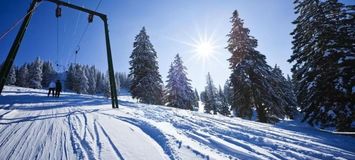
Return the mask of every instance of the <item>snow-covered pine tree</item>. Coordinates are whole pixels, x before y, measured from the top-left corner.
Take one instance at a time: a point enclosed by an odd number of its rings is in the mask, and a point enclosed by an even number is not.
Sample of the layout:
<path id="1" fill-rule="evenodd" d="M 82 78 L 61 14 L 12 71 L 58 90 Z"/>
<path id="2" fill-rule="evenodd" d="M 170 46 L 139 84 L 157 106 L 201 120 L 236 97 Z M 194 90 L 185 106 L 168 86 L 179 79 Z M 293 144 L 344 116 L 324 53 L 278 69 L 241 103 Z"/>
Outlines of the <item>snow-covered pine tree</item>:
<path id="1" fill-rule="evenodd" d="M 96 77 L 97 71 L 95 67 L 96 66 L 90 66 L 92 67 L 88 67 L 87 70 L 88 85 L 88 89 L 87 91 L 88 93 L 93 95 L 96 94 Z"/>
<path id="2" fill-rule="evenodd" d="M 16 81 L 16 71 L 15 67 L 11 67 L 9 74 L 6 81 L 6 85 L 15 85 Z"/>
<path id="3" fill-rule="evenodd" d="M 210 73 L 208 73 L 206 78 L 207 86 L 205 88 L 205 101 L 204 105 L 205 105 L 204 109 L 206 113 L 211 113 L 212 110 L 213 112 L 213 114 L 217 114 L 218 105 L 217 103 L 218 101 L 217 90 L 210 75 Z"/>
<path id="4" fill-rule="evenodd" d="M 126 73 L 122 72 L 121 72 L 119 73 L 118 74 L 119 79 L 120 83 L 120 86 L 123 88 L 129 89 L 130 87 L 130 79 Z"/>
<path id="5" fill-rule="evenodd" d="M 111 96 L 111 90 L 110 86 L 109 75 L 108 71 L 107 71 L 103 78 L 104 78 L 103 80 L 104 84 L 103 93 L 105 97 L 110 98 Z"/>
<path id="6" fill-rule="evenodd" d="M 48 87 L 48 86 L 51 81 L 55 81 L 55 77 L 56 73 L 51 62 L 49 61 L 45 61 L 44 63 L 43 61 L 42 70 L 42 80 L 41 84 L 44 88 Z"/>
<path id="7" fill-rule="evenodd" d="M 81 86 L 79 78 L 79 72 L 81 72 L 81 74 L 85 74 L 84 73 L 82 70 L 81 66 L 78 64 L 73 64 L 72 77 L 73 78 L 72 81 L 72 90 L 77 93 L 79 94 L 82 93 Z"/>
<path id="8" fill-rule="evenodd" d="M 206 92 L 204 91 L 203 90 L 200 94 L 200 98 L 201 102 L 206 103 L 206 98 L 207 100 L 206 96 Z"/>
<path id="9" fill-rule="evenodd" d="M 114 77 L 115 77 L 116 88 L 118 95 L 120 92 L 121 84 L 120 83 L 119 74 L 120 73 L 116 72 Z"/>
<path id="10" fill-rule="evenodd" d="M 27 63 L 26 63 L 22 65 L 18 70 L 16 77 L 16 85 L 22 87 L 28 87 L 29 76 L 28 65 Z"/>
<path id="11" fill-rule="evenodd" d="M 227 98 L 224 93 L 221 87 L 222 86 L 219 86 L 218 95 L 219 102 L 218 107 L 218 113 L 219 113 L 225 116 L 229 116 L 230 114 L 229 106 L 227 100 Z"/>
<path id="12" fill-rule="evenodd" d="M 200 101 L 199 93 L 198 92 L 196 88 L 195 87 L 194 93 L 197 101 Z"/>
<path id="13" fill-rule="evenodd" d="M 319 124 L 321 128 L 335 126 L 340 131 L 350 130 L 352 122 L 354 121 L 355 109 L 354 91 L 355 77 L 355 72 L 354 67 L 355 63 L 354 40 L 354 8 L 348 13 L 350 7 L 347 7 L 335 0 L 328 0 L 324 1 L 314 0 L 297 0 L 295 9 L 298 16 L 293 23 L 297 26 L 292 33 L 293 37 L 293 54 L 288 61 L 295 63 L 292 69 L 293 75 L 296 85 L 297 100 L 302 110 L 305 115 L 303 119 L 312 125 Z"/>
<path id="14" fill-rule="evenodd" d="M 105 75 L 99 71 L 98 71 L 96 75 L 96 93 L 104 93 L 105 85 Z"/>
<path id="15" fill-rule="evenodd" d="M 74 87 L 73 84 L 74 86 L 75 76 L 75 66 L 72 62 L 72 64 L 70 64 L 68 70 L 65 82 L 66 89 L 74 91 Z"/>
<path id="16" fill-rule="evenodd" d="M 41 85 L 42 79 L 42 67 L 43 63 L 41 59 L 38 57 L 37 56 L 36 60 L 29 65 L 29 87 L 32 88 L 37 89 L 41 89 L 42 87 L 42 83 Z"/>
<path id="17" fill-rule="evenodd" d="M 193 110 L 197 111 L 199 108 L 199 104 L 200 98 L 197 90 L 195 87 L 194 94 L 194 99 L 195 103 L 194 101 L 195 106 L 194 104 L 194 109 Z"/>
<path id="18" fill-rule="evenodd" d="M 76 64 L 75 67 L 74 77 L 73 86 L 73 91 L 77 92 L 78 94 L 87 93 L 88 87 L 88 80 L 85 74 L 84 67 L 78 64 Z"/>
<path id="19" fill-rule="evenodd" d="M 129 75 L 132 79 L 130 89 L 133 98 L 137 98 L 141 102 L 151 104 L 162 104 L 163 90 L 163 83 L 161 79 L 161 75 L 159 73 L 158 69 L 159 69 L 158 65 L 156 52 L 153 47 L 151 43 L 144 27 L 143 27 L 139 34 L 135 37 L 135 41 L 133 45 L 134 49 L 130 57 L 131 58 L 130 62 L 130 71 Z"/>
<path id="20" fill-rule="evenodd" d="M 232 92 L 233 94 L 233 89 L 231 85 L 229 78 L 228 80 L 225 81 L 227 82 L 225 82 L 223 91 L 224 95 L 226 98 L 228 105 L 231 105 L 233 100 L 233 96 Z"/>
<path id="21" fill-rule="evenodd" d="M 280 68 L 279 68 L 276 64 L 272 71 L 273 73 L 273 77 L 271 77 L 275 80 L 271 82 L 275 83 L 274 84 L 274 89 L 277 94 L 281 97 L 281 102 L 280 100 L 279 105 L 283 107 L 289 119 L 290 117 L 292 120 L 297 113 L 297 103 L 296 96 L 294 92 L 292 84 L 291 79 L 288 80 L 284 77 L 282 72 Z"/>
<path id="22" fill-rule="evenodd" d="M 192 110 L 194 107 L 196 103 L 194 92 L 191 86 L 190 81 L 187 77 L 186 67 L 183 64 L 183 62 L 179 55 L 180 54 L 177 54 L 174 59 L 174 60 L 171 64 L 168 74 L 167 79 L 167 83 L 166 87 L 165 94 L 166 105 L 169 106 L 177 108 Z"/>
<path id="23" fill-rule="evenodd" d="M 253 37 L 249 35 L 249 29 L 243 27 L 243 20 L 240 19 L 237 11 L 234 11 L 231 19 L 232 29 L 228 35 L 229 39 L 227 48 L 232 55 L 228 60 L 230 63 L 230 68 L 232 72 L 230 79 L 232 86 L 234 99 L 231 107 L 236 116 L 250 119 L 252 116 L 252 111 L 254 107 L 256 109 L 258 121 L 263 122 L 269 122 L 273 123 L 279 119 L 284 118 L 285 112 L 283 108 L 278 105 L 281 100 L 279 96 L 275 91 L 271 82 L 273 80 L 268 76 L 272 75 L 271 67 L 266 64 L 265 56 L 261 54 L 255 49 L 257 46 L 257 40 Z"/>

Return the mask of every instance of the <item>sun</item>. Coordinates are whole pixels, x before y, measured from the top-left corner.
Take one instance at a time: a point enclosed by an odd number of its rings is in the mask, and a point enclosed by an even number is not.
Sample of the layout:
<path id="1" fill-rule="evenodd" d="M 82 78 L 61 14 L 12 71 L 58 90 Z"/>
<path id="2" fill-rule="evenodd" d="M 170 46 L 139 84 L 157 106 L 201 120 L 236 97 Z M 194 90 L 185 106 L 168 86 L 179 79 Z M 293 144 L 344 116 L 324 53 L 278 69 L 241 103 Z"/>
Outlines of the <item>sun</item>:
<path id="1" fill-rule="evenodd" d="M 201 56 L 207 57 L 211 55 L 214 51 L 214 47 L 215 48 L 210 42 L 206 41 L 204 42 L 199 42 L 198 45 L 197 43 L 195 47 L 196 47 L 195 49 L 196 53 L 200 55 Z"/>
<path id="2" fill-rule="evenodd" d="M 166 37 L 170 40 L 183 44 L 187 46 L 185 52 L 189 53 L 188 60 L 187 58 L 187 63 L 193 62 L 192 63 L 200 64 L 201 67 L 204 71 L 204 69 L 206 65 L 215 64 L 223 64 L 220 60 L 219 58 L 223 52 L 223 48 L 224 48 L 221 42 L 224 39 L 219 36 L 220 34 L 216 34 L 217 32 L 217 28 L 219 27 L 214 27 L 214 30 L 208 30 L 207 27 L 203 27 L 195 26 L 195 32 L 191 31 L 192 32 L 187 32 L 186 31 L 184 40 L 178 39 L 170 37 Z"/>

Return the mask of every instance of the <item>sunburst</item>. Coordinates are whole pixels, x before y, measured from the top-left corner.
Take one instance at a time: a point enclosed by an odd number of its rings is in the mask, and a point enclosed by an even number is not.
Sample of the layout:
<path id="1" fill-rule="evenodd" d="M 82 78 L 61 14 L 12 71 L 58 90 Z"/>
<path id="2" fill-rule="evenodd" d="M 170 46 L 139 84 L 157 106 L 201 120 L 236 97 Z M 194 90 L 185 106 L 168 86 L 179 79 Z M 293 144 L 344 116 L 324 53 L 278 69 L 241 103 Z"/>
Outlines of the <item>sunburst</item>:
<path id="1" fill-rule="evenodd" d="M 190 47 L 189 53 L 192 55 L 188 57 L 187 62 L 193 61 L 201 64 L 203 69 L 205 68 L 206 64 L 209 64 L 217 62 L 217 63 L 221 64 L 220 60 L 217 58 L 220 52 L 220 50 L 224 47 L 221 45 L 219 45 L 220 39 L 216 38 L 215 34 L 216 32 L 215 31 L 209 32 L 208 32 L 206 28 L 202 29 L 200 27 L 196 27 L 196 33 L 198 34 L 187 34 L 189 38 L 189 40 L 187 41 L 172 39 L 173 40 L 186 45 Z"/>

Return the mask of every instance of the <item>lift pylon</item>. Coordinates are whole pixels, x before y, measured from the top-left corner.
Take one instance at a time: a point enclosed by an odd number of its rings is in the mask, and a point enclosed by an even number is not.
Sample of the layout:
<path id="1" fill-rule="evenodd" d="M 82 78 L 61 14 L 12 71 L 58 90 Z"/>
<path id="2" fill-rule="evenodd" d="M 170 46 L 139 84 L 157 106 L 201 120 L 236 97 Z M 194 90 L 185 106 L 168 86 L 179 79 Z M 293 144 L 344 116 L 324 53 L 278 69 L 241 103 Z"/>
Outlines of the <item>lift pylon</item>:
<path id="1" fill-rule="evenodd" d="M 89 15 L 96 16 L 100 17 L 103 20 L 104 24 L 105 37 L 107 54 L 108 65 L 110 84 L 111 93 L 112 107 L 114 108 L 118 108 L 118 102 L 116 86 L 114 74 L 114 70 L 113 65 L 111 49 L 109 35 L 108 24 L 107 22 L 108 20 L 106 15 L 98 12 L 94 11 L 78 6 L 58 0 L 43 0 L 46 1 L 51 2 L 57 4 L 58 10 L 59 6 L 63 6 L 84 12 L 88 13 Z M 37 3 L 41 1 L 42 0 L 32 0 L 32 2 L 26 16 L 16 37 L 14 41 L 6 59 L 3 66 L 0 71 L 0 94 L 1 94 L 7 78 L 11 67 L 12 67 L 14 60 L 16 56 L 22 40 L 33 13 L 34 8 L 35 8 Z"/>

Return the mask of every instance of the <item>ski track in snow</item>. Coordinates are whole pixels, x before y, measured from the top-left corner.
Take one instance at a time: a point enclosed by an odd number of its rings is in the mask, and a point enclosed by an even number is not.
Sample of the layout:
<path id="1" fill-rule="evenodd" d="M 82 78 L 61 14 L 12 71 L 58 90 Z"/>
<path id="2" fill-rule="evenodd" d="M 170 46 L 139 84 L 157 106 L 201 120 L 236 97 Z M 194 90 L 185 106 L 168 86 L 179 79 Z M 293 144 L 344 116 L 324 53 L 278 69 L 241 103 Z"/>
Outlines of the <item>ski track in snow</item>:
<path id="1" fill-rule="evenodd" d="M 2 96 L 0 96 L 0 159 L 113 159 L 223 159 L 351 159 L 355 159 L 355 138 L 351 137 L 322 132 L 295 121 L 286 121 L 275 125 L 259 123 L 238 118 L 231 118 L 171 108 L 162 106 L 148 105 L 136 103 L 125 93 L 120 96 L 120 109 L 111 109 L 110 100 L 99 96 L 79 95 L 65 92 L 61 98 L 46 97 L 46 90 L 37 90 L 6 86 Z"/>

